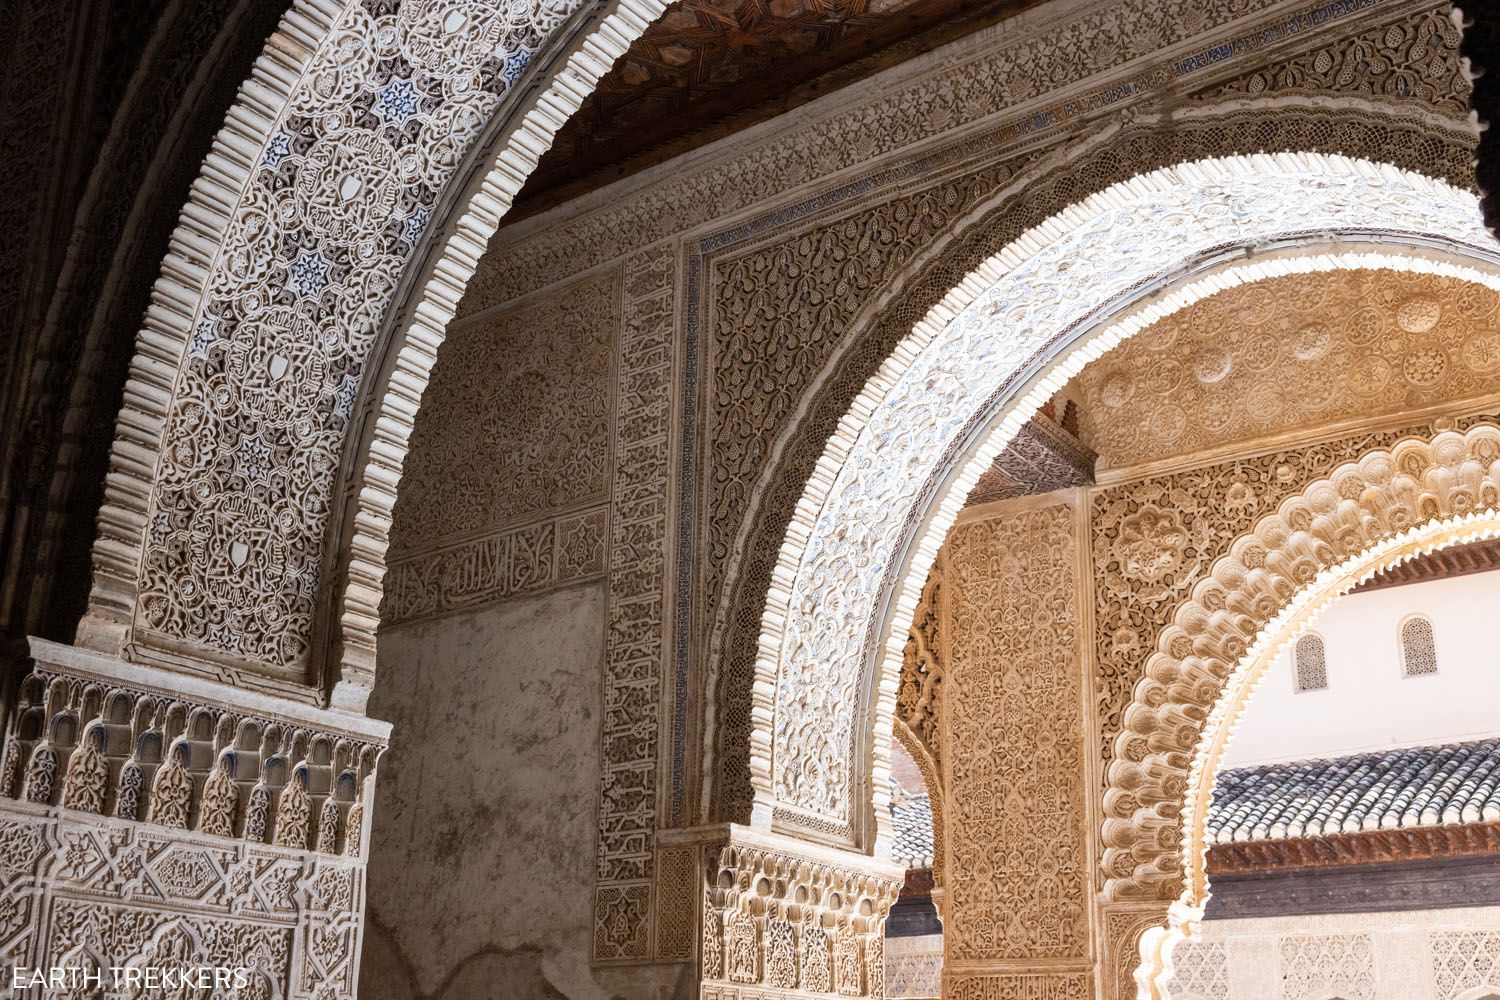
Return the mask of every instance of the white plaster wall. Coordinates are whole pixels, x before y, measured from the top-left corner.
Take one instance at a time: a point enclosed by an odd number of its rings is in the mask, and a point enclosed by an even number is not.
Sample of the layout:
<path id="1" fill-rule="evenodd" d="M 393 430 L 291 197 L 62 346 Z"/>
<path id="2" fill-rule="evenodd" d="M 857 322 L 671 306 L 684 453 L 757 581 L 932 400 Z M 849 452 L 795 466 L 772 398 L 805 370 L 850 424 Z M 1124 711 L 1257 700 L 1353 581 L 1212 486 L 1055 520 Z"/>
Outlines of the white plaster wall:
<path id="1" fill-rule="evenodd" d="M 1176 972 L 1169 989 L 1170 1000 L 1471 1000 L 1500 992 L 1500 906 L 1453 909 L 1204 921 L 1199 939 L 1178 945 L 1173 955 Z"/>
<path id="2" fill-rule="evenodd" d="M 1500 734 L 1500 650 L 1492 630 L 1500 612 L 1500 570 L 1346 595 L 1328 607 L 1311 626 L 1323 636 L 1329 683 L 1326 690 L 1295 692 L 1291 649 L 1283 650 L 1254 694 L 1227 751 L 1224 766 L 1231 767 L 1344 754 L 1400 746 L 1446 743 Z M 1407 615 L 1424 614 L 1433 622 L 1438 669 L 1437 674 L 1404 678 L 1398 639 L 1399 624 Z"/>
<path id="3" fill-rule="evenodd" d="M 360 984 L 362 1000 L 495 997 L 601 1000 L 614 996 L 654 998 L 676 993 L 644 982 L 599 984 L 589 968 L 606 597 L 603 584 L 592 584 L 392 629 L 380 636 L 380 667 L 371 712 L 395 725 L 390 750 L 380 764 L 369 873 L 368 922 Z"/>

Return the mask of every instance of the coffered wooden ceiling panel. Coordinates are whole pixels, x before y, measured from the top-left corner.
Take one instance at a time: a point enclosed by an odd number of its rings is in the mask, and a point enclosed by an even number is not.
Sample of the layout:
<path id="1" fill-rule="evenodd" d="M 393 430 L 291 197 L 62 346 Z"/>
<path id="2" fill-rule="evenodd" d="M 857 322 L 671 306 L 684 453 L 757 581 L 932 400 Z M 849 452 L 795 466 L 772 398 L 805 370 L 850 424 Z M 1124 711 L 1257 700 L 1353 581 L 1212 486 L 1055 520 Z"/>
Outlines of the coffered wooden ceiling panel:
<path id="1" fill-rule="evenodd" d="M 797 106 L 976 29 L 1038 4 L 1037 0 L 686 0 L 673 5 L 635 42 L 561 132 L 518 199 L 516 217 L 529 214 L 711 140 Z"/>

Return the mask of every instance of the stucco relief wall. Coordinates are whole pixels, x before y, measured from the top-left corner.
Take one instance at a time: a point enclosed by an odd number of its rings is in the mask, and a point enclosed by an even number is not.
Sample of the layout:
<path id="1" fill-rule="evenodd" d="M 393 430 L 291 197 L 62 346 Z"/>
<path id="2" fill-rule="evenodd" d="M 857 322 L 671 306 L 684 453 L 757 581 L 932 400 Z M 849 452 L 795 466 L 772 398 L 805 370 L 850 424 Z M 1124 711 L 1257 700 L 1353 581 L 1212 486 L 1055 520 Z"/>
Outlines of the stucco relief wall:
<path id="1" fill-rule="evenodd" d="M 1023 782 L 997 762 L 1030 760 L 1003 742 L 1006 732 L 1004 700 L 1018 688 L 1001 670 L 961 673 L 964 657 L 1003 647 L 1037 618 L 1065 624 L 1028 637 L 1023 648 L 1044 661 L 1091 617 L 1082 604 L 1071 610 L 1056 590 L 1070 588 L 1074 600 L 1093 604 L 1094 631 L 1078 634 L 1079 656 L 1098 670 L 1080 696 L 1094 701 L 1092 724 L 1078 723 L 1084 749 L 1073 766 L 1059 766 L 1046 778 L 1050 805 L 1076 781 L 1075 816 L 1078 823 L 1098 793 L 1090 791 L 1083 761 L 1110 745 L 1115 723 L 1108 709 L 1123 704 L 1144 670 L 1145 657 L 1181 600 L 1171 596 L 1198 579 L 1252 523 L 1342 464 L 1409 438 L 1429 439 L 1441 429 L 1461 430 L 1495 420 L 1486 408 L 1466 415 L 1462 404 L 1449 404 L 1451 415 L 1409 424 L 1394 418 L 1353 434 L 1315 426 L 1271 442 L 1253 442 L 1222 460 L 1078 491 L 1084 510 L 1071 565 L 1055 553 L 1067 547 L 1067 536 L 1034 521 L 1066 493 L 971 508 L 951 534 L 930 583 L 939 580 L 936 627 L 923 629 L 921 613 L 914 642 L 933 644 L 928 671 L 942 677 L 941 711 L 930 731 L 943 752 L 945 826 L 949 864 L 965 865 L 978 847 L 981 870 L 950 874 L 945 928 L 953 947 L 966 948 L 969 958 L 1002 963 L 1004 949 L 1018 947 L 1019 938 L 992 935 L 1001 914 L 1025 911 L 1028 901 L 1006 895 L 1004 874 L 983 850 L 999 828 L 1013 845 L 1021 835 L 1005 826 L 1012 814 L 1042 821 L 1043 813 L 1027 804 Z M 1100 960 L 1101 995 L 1122 1000 L 1136 996 L 1131 974 L 1139 961 L 1138 934 L 1165 919 L 1167 901 L 1182 891 L 1177 824 L 1182 806 L 1180 798 L 1161 806 L 1165 819 L 1124 856 L 1133 863 L 1155 858 L 1165 865 L 1159 877 L 1100 898 L 1097 916 L 1089 917 Z M 1019 612 L 1007 589 L 990 580 L 1023 579 L 1048 552 L 1057 563 L 1045 581 L 1032 583 L 1025 604 L 1046 603 L 1047 613 Z M 1068 905 L 1086 911 L 1088 896 L 1112 874 L 1130 875 L 1131 867 L 1113 867 L 1107 856 L 1096 875 L 1085 870 Z M 1001 819 L 974 822 L 996 806 L 987 778 L 1002 778 L 1009 804 Z M 970 897 L 979 898 L 977 925 L 992 934 L 988 941 L 964 942 Z M 1005 553 L 987 563 L 972 552 L 976 539 L 994 543 Z M 1058 747 L 1055 736 L 1031 727 L 1025 739 Z M 1068 823 L 1066 810 L 1052 819 Z"/>
<path id="2" fill-rule="evenodd" d="M 1448 401 L 1483 396 L 1492 390 L 1500 362 L 1500 293 L 1457 279 L 1373 269 L 1345 273 L 1335 280 L 1319 274 L 1281 277 L 1215 295 L 1159 322 L 1085 369 L 1074 382 L 1080 403 L 1082 439 L 1117 470 L 1249 443 L 1284 428 L 1329 424 L 1413 411 Z"/>
<path id="3" fill-rule="evenodd" d="M 1135 0 L 1055 10 L 1010 36 L 983 35 L 963 44 L 953 59 L 904 70 L 900 88 L 844 94 L 752 136 L 730 141 L 685 169 L 667 168 L 503 232 L 464 303 L 466 316 L 526 307 L 524 298 L 621 269 L 621 345 L 616 361 L 615 484 L 609 504 L 606 565 L 612 594 L 604 702 L 608 783 L 602 790 L 596 959 L 684 958 L 651 927 L 657 827 L 747 815 L 750 660 L 768 578 L 790 511 L 821 446 L 866 377 L 925 308 L 1005 238 L 1094 190 L 1151 166 L 1217 153 L 1287 146 L 1346 151 L 1398 150 L 1408 166 L 1462 181 L 1468 173 L 1470 135 L 1455 117 L 1463 103 L 1452 35 L 1435 4 L 1413 3 L 1380 10 L 1377 23 L 1359 6 L 1243 10 L 1228 4 L 1152 43 L 1176 46 L 1126 87 L 1107 75 L 1137 55 L 1138 38 L 1116 36 L 1151 6 Z M 437 596 L 421 610 L 477 606 L 542 588 L 496 588 L 515 552 L 559 552 L 559 532 L 537 522 L 442 549 L 471 552 L 443 567 L 428 561 L 414 590 L 403 577 L 417 559 L 393 569 L 393 591 Z M 1096 77 L 1076 101 L 1053 101 L 1058 83 L 1011 70 L 1047 62 L 1067 24 L 1101 43 L 1078 72 Z M 1369 97 L 1390 117 L 1308 106 L 1264 108 L 1242 100 L 1331 92 Z M 1160 129 L 1155 101 L 1165 92 L 1188 93 L 1190 111 Z M 1328 70 L 1378 50 L 1382 74 Z M 871 321 L 872 306 L 904 279 L 903 297 Z M 1087 113 L 1115 105 L 1127 114 L 1124 128 Z M 1258 77 L 1218 53 L 1272 64 Z M 718 773 L 708 782 L 697 772 L 707 747 Z M 1000 199 L 1009 186 L 1024 194 L 1020 208 Z"/>
<path id="4" fill-rule="evenodd" d="M 661 170 L 502 233 L 465 300 L 464 312 L 477 312 L 578 269 L 608 264 L 646 242 L 671 236 L 684 244 L 683 281 L 671 304 L 684 337 L 683 417 L 675 541 L 693 574 L 679 581 L 665 615 L 674 633 L 673 672 L 703 676 L 719 690 L 686 708 L 684 692 L 672 691 L 671 716 L 714 724 L 714 781 L 693 780 L 694 758 L 672 761 L 671 810 L 674 816 L 742 816 L 750 798 L 746 744 L 751 666 L 760 606 L 787 519 L 822 444 L 866 378 L 929 305 L 1006 238 L 1091 191 L 1150 167 L 1216 152 L 1301 147 L 1369 154 L 1395 149 L 1417 169 L 1463 181 L 1469 156 L 1454 32 L 1437 6 L 1412 3 L 1371 16 L 1357 7 L 1263 16 L 1254 32 L 1216 11 L 1189 25 L 1172 21 L 1179 61 L 1164 60 L 1126 87 L 1105 88 L 1101 81 L 1140 39 L 1116 39 L 1104 4 L 1035 18 L 1011 37 L 977 36 L 943 68 L 914 69 L 876 97 L 837 96 L 751 138 L 732 140 L 689 170 Z M 1048 58 L 1052 30 L 1065 21 L 1102 43 L 1077 71 L 1100 78 L 1100 88 L 1065 104 L 1045 103 L 1058 82 L 999 72 Z M 1395 116 L 1382 120 L 1309 107 L 1300 94 L 1356 94 Z M 1219 49 L 1194 48 L 1213 32 L 1238 38 L 1235 51 L 1264 62 L 1254 73 L 1219 62 Z M 1192 95 L 1168 131 L 1155 129 L 1153 95 L 1179 86 Z M 1085 110 L 1136 100 L 1124 127 L 1097 131 Z M 1243 103 L 1274 96 L 1296 102 L 1272 111 Z M 871 309 L 897 282 L 905 287 L 872 321 Z M 1027 192 L 1015 204 L 993 207 L 1007 186 Z M 708 788 L 713 801 L 694 803 L 699 788 Z M 970 216 L 987 204 L 992 208 L 977 225 Z M 829 139 L 848 130 L 848 144 Z"/>
<path id="5" fill-rule="evenodd" d="M 1171 982 L 1172 1000 L 1231 1000 L 1242 996 L 1268 1000 L 1318 1000 L 1330 996 L 1354 1000 L 1468 1000 L 1500 991 L 1500 907 L 1475 907 L 1459 909 L 1218 920 L 1204 922 L 1200 939 L 1180 944 L 1174 952 L 1175 974 Z"/>
<path id="6" fill-rule="evenodd" d="M 387 625 L 479 605 L 601 574 L 604 570 L 613 390 L 611 375 L 620 310 L 620 274 L 613 270 L 576 282 L 453 331 L 437 359 L 428 402 L 418 419 L 396 509 L 383 620 Z"/>
<path id="7" fill-rule="evenodd" d="M 594 792 L 598 862 L 594 957 L 621 961 L 688 956 L 650 928 L 659 799 L 669 823 L 689 824 L 709 809 L 697 800 L 701 719 L 725 733 L 719 814 L 736 814 L 746 804 L 739 784 L 747 723 L 743 691 L 724 684 L 732 710 L 711 717 L 694 712 L 689 677 L 713 677 L 717 643 L 730 650 L 754 630 L 769 562 L 674 578 L 671 564 L 712 567 L 735 552 L 771 553 L 786 521 L 787 491 L 889 340 L 861 337 L 860 316 L 899 273 L 942 246 L 963 216 L 1029 167 L 1046 189 L 1027 199 L 1032 211 L 1048 213 L 1086 190 L 1163 160 L 1226 150 L 1295 145 L 1356 150 L 1388 146 L 1434 174 L 1463 176 L 1467 133 L 1433 124 L 1455 108 L 1459 84 L 1441 14 L 1432 4 L 1382 6 L 1379 17 L 1415 26 L 1358 23 L 1362 4 L 1215 1 L 1198 17 L 1139 33 L 1157 11 L 1153 0 L 1060 4 L 1013 34 L 992 32 L 967 44 L 959 60 L 931 61 L 876 98 L 843 98 L 753 143 L 758 147 L 622 203 L 612 217 L 514 248 L 494 273 L 529 272 L 520 280 L 489 283 L 509 297 L 565 278 L 570 268 L 621 268 L 613 321 L 619 324 L 616 406 L 605 421 L 621 459 L 608 510 L 573 505 L 595 493 L 588 448 L 579 495 L 430 536 L 464 555 L 427 563 L 404 593 L 437 603 L 405 606 L 407 619 L 520 598 L 521 603 L 443 618 L 427 645 L 443 649 L 464 635 L 464 614 L 498 616 L 573 592 L 546 590 L 609 574 L 599 621 L 602 764 L 611 778 Z M 224 284 L 199 325 L 176 330 L 199 388 L 248 364 L 293 372 L 278 389 L 253 380 L 229 387 L 247 400 L 248 427 L 291 427 L 270 449 L 253 433 L 229 447 L 174 450 L 171 465 L 232 484 L 299 468 L 302 504 L 294 518 L 262 523 L 249 554 L 232 543 L 220 521 L 202 522 L 182 483 L 158 484 L 153 532 L 173 535 L 166 550 L 184 562 L 168 566 L 158 556 L 148 566 L 144 603 L 122 609 L 163 641 L 191 641 L 260 658 L 263 673 L 301 679 L 321 565 L 314 552 L 289 572 L 274 558 L 276 536 L 317 538 L 368 346 L 365 307 L 384 302 L 451 164 L 444 148 L 413 198 L 396 198 L 386 141 L 361 124 L 347 152 L 373 170 L 376 197 L 348 204 L 363 217 L 287 213 L 288 228 L 271 227 L 254 198 L 238 236 L 284 250 L 285 301 L 256 302 L 242 293 L 260 278 L 234 270 L 244 258 L 226 255 Z M 1341 91 L 1384 102 L 1425 122 L 1367 123 L 1365 113 L 1246 111 L 1230 128 L 1204 117 L 1154 133 L 1149 124 L 1106 144 L 1100 110 L 1187 93 L 1200 106 L 1226 96 Z M 799 363 L 826 369 L 826 404 L 781 451 L 747 446 L 743 461 L 721 461 L 710 441 L 785 434 L 821 391 L 813 380 L 792 386 L 774 356 L 735 341 L 740 320 L 755 318 L 707 294 L 707 282 L 773 287 L 772 274 L 795 292 L 760 307 L 797 309 L 794 326 L 760 329 L 792 358 L 786 338 L 813 331 Z M 291 205 L 315 199 L 331 174 L 326 137 L 275 135 L 258 183 L 308 163 L 307 185 L 281 191 Z M 419 95 L 415 111 L 391 102 L 401 88 L 359 97 L 361 115 L 418 119 L 423 140 L 442 143 L 446 108 L 437 94 Z M 1130 79 L 1097 80 L 1064 103 L 1046 66 L 1080 67 L 1082 75 L 1111 73 L 1167 45 L 1171 52 Z M 169 598 L 192 591 L 212 612 L 227 602 L 237 609 L 208 635 Z M 172 399 L 166 438 L 202 445 L 191 398 Z M 235 583 L 205 593 L 197 576 L 241 579 L 223 568 L 247 559 L 270 582 L 261 591 Z M 944 287 L 942 267 L 925 272 L 912 303 L 889 311 L 891 327 L 909 326 L 922 298 Z M 1216 53 L 1257 54 L 1274 47 L 1273 71 L 1248 78 Z M 1075 175 L 1057 168 L 1083 139 L 1109 151 Z M 373 225 L 385 241 L 382 259 L 368 268 L 352 235 Z M 319 325 L 324 297 L 348 299 L 354 327 Z M 394 63 L 358 43 L 339 49 L 355 60 L 378 61 L 385 81 Z M 319 397 L 322 423 L 296 423 L 294 405 Z M 1001 231 L 989 227 L 953 257 L 952 269 Z M 838 352 L 860 340 L 856 361 L 838 368 Z M 578 401 L 596 430 L 600 413 L 594 397 Z M 229 439 L 236 421 L 224 420 L 207 436 Z M 267 627 L 236 631 L 247 614 Z M 671 730 L 659 736 L 664 694 Z M 332 364 L 310 346 L 314 338 L 334 356 Z"/>
<path id="8" fill-rule="evenodd" d="M 944 905 L 945 994 L 957 998 L 1012 997 L 1081 997 L 1091 990 L 1090 832 L 1087 825 L 1083 658 L 1080 511 L 1061 493 L 1046 506 L 1009 505 L 980 520 L 960 523 L 948 536 L 940 619 L 947 652 L 943 730 L 946 807 L 946 888 Z"/>
<path id="9" fill-rule="evenodd" d="M 592 955 L 599 960 L 687 959 L 692 932 L 681 917 L 682 892 L 660 894 L 675 911 L 656 921 L 649 887 L 656 865 L 653 836 L 656 801 L 658 707 L 663 676 L 670 421 L 674 369 L 672 297 L 676 286 L 676 251 L 668 244 L 458 325 L 445 345 L 414 435 L 412 457 L 398 510 L 384 613 L 386 624 L 426 622 L 426 633 L 461 644 L 468 615 L 443 615 L 491 607 L 606 577 L 608 657 L 600 661 L 603 759 L 594 768 L 610 779 L 594 783 L 597 878 Z M 537 641 L 571 626 L 565 623 L 537 625 Z M 486 751 L 473 745 L 463 748 L 477 767 Z M 681 730 L 675 759 L 686 756 Z"/>
<path id="10" fill-rule="evenodd" d="M 1336 436 L 1312 431 L 1302 440 L 1284 442 L 1279 448 L 1099 489 L 1091 495 L 1092 557 L 1095 575 L 1095 689 L 1098 749 L 1104 761 L 1140 761 L 1147 755 L 1147 741 L 1134 733 L 1122 758 L 1118 738 L 1148 658 L 1179 608 L 1236 540 L 1281 504 L 1346 463 L 1410 437 L 1429 439 L 1442 430 L 1461 430 L 1495 419 L 1485 408 L 1478 413 L 1411 423 L 1395 421 L 1385 426 Z M 1173 778 L 1159 813 L 1148 829 L 1119 827 L 1120 849 L 1108 851 L 1102 861 L 1102 878 L 1119 880 L 1110 890 L 1114 899 L 1174 899 L 1183 889 L 1179 851 L 1182 779 Z M 1148 790 L 1136 786 L 1126 795 L 1119 787 L 1104 799 L 1105 821 L 1134 820 Z"/>

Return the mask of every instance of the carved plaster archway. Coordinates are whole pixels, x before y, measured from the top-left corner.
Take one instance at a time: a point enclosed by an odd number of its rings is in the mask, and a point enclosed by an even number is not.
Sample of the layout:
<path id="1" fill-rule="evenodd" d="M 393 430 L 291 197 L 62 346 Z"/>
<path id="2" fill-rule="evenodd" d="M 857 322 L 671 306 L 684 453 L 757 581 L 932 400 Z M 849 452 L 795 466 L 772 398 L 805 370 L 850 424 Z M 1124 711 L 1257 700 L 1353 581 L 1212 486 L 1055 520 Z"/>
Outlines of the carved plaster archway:
<path id="1" fill-rule="evenodd" d="M 358 0 L 295 0 L 243 86 L 184 209 L 141 331 L 118 425 L 93 559 L 94 584 L 78 642 L 100 652 L 178 663 L 217 663 L 223 675 L 308 683 L 348 709 L 362 710 L 373 676 L 374 640 L 391 509 L 411 427 L 442 333 L 498 222 L 555 134 L 612 64 L 665 6 L 660 0 L 542 1 L 509 7 L 475 0 L 405 0 L 393 13 L 375 14 Z M 342 530 L 346 562 L 330 566 Z M 325 648 L 339 664 L 322 670 Z"/>
<path id="2" fill-rule="evenodd" d="M 1251 697 L 1275 657 L 1331 602 L 1374 574 L 1434 550 L 1500 535 L 1500 426 L 1480 423 L 1463 433 L 1443 432 L 1428 440 L 1411 438 L 1348 463 L 1283 503 L 1232 544 L 1161 633 L 1126 716 L 1126 730 L 1118 737 L 1104 800 L 1103 859 L 1105 899 L 1159 899 L 1164 910 L 1176 891 L 1166 924 L 1142 934 L 1136 981 L 1142 1000 L 1165 998 L 1175 945 L 1194 932 L 1208 898 L 1206 823 L 1213 787 L 1228 744 Z"/>
<path id="3" fill-rule="evenodd" d="M 932 833 L 932 860 L 931 869 L 938 891 L 934 896 L 935 901 L 940 905 L 944 865 L 944 794 L 939 768 L 928 749 L 901 720 L 897 719 L 894 724 L 893 735 L 911 759 L 919 772 L 930 802 Z"/>
<path id="4" fill-rule="evenodd" d="M 751 765 L 756 821 L 879 850 L 889 831 L 883 830 L 889 734 L 903 646 L 927 572 L 970 487 L 1041 402 L 1092 359 L 1152 322 L 1217 290 L 1279 274 L 1346 268 L 1386 267 L 1439 273 L 1500 287 L 1494 243 L 1482 229 L 1473 195 L 1396 168 L 1335 156 L 1280 154 L 1201 161 L 1153 172 L 1097 194 L 1031 231 L 970 275 L 914 329 L 859 396 L 824 451 L 785 536 L 762 619 L 752 720 Z"/>

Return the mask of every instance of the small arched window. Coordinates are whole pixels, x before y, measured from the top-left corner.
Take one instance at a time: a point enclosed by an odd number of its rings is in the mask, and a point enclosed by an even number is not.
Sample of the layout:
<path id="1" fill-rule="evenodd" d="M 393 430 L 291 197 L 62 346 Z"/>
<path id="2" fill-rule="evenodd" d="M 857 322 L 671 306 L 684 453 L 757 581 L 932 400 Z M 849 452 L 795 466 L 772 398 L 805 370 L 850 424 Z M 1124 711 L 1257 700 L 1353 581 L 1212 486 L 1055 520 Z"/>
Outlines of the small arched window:
<path id="1" fill-rule="evenodd" d="M 1400 626 L 1399 637 L 1401 649 L 1403 677 L 1412 677 L 1433 674 L 1437 672 L 1434 632 L 1430 619 L 1420 615 L 1413 615 L 1403 620 Z"/>
<path id="2" fill-rule="evenodd" d="M 1296 692 L 1323 690 L 1328 687 L 1324 640 L 1317 632 L 1308 632 L 1298 639 L 1294 647 L 1293 660 Z"/>

